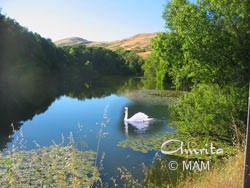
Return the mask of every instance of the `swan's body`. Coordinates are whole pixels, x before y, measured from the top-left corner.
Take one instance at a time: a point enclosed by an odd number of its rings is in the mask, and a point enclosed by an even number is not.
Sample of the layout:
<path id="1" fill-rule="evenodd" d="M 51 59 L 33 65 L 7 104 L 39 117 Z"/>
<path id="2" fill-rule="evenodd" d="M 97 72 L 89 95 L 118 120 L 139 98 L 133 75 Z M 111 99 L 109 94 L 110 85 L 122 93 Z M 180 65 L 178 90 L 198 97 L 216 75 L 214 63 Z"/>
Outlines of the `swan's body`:
<path id="1" fill-rule="evenodd" d="M 126 106 L 125 109 L 124 114 L 125 112 L 124 121 L 127 122 L 148 122 L 153 120 L 153 118 L 149 118 L 149 116 L 141 112 L 139 112 L 133 115 L 132 117 L 128 118 L 128 109 Z"/>

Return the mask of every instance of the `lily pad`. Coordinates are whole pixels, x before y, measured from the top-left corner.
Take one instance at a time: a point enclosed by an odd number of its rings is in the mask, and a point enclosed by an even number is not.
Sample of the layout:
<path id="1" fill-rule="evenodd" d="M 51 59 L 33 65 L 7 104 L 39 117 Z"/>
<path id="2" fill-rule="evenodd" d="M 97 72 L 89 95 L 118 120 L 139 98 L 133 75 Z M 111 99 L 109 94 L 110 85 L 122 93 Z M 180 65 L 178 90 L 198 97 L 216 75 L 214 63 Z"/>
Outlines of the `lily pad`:
<path id="1" fill-rule="evenodd" d="M 125 148 L 131 148 L 132 150 L 144 153 L 147 153 L 151 151 L 160 151 L 163 143 L 169 140 L 178 140 L 179 142 L 174 141 L 166 145 L 163 149 L 168 151 L 172 151 L 176 150 L 181 147 L 181 143 L 183 144 L 182 148 L 183 150 L 180 149 L 176 152 L 169 155 L 187 158 L 194 158 L 207 160 L 232 155 L 236 152 L 236 148 L 228 143 L 222 141 L 207 137 L 193 137 L 188 134 L 184 133 L 174 132 L 163 132 L 165 133 L 160 133 L 156 135 L 151 136 L 135 137 L 130 137 L 125 140 L 118 143 L 117 146 Z M 199 153 L 195 153 L 194 149 L 195 150 Z M 212 149 L 211 151 L 211 147 L 213 147 Z"/>
<path id="2" fill-rule="evenodd" d="M 7 187 L 89 187 L 99 180 L 100 175 L 98 169 L 95 165 L 96 152 L 92 151 L 80 151 L 72 146 L 53 145 L 53 146 L 41 148 L 35 150 L 27 151 L 8 151 L 6 155 L 2 154 L 0 156 L 0 186 Z"/>
<path id="3" fill-rule="evenodd" d="M 144 103 L 146 102 L 150 104 L 151 105 L 158 104 L 165 105 L 167 106 L 176 102 L 179 96 L 183 95 L 184 92 L 183 91 L 165 90 L 160 90 L 162 91 L 156 90 L 135 90 L 137 91 L 127 92 L 126 95 L 127 97 L 135 101 Z"/>

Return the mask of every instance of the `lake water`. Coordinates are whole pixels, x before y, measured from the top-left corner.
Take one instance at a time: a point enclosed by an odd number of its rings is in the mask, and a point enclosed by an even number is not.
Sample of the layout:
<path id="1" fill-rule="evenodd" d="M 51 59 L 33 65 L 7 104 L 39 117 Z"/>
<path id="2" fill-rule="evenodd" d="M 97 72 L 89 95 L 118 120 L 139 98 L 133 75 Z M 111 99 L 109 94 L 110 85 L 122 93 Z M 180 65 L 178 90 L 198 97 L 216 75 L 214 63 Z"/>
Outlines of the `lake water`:
<path id="1" fill-rule="evenodd" d="M 144 90 L 136 88 L 128 88 L 124 85 L 123 90 L 109 92 L 100 96 L 84 98 L 78 97 L 74 97 L 72 93 L 58 97 L 47 108 L 44 112 L 34 116 L 29 120 L 21 121 L 21 128 L 12 135 L 12 139 L 7 142 L 5 148 L 11 148 L 13 143 L 26 150 L 36 149 L 38 144 L 42 147 L 46 147 L 52 145 L 62 143 L 63 139 L 65 145 L 69 142 L 68 136 L 73 134 L 74 144 L 79 150 L 92 150 L 98 152 L 98 165 L 103 165 L 103 169 L 101 173 L 102 182 L 110 182 L 110 177 L 119 178 L 119 174 L 117 168 L 124 167 L 130 171 L 135 177 L 139 179 L 143 178 L 142 167 L 142 163 L 150 165 L 156 150 L 148 153 L 136 152 L 129 148 L 118 147 L 117 144 L 121 141 L 138 137 L 143 137 L 147 140 L 147 136 L 155 135 L 161 132 L 174 131 L 168 127 L 169 117 L 168 107 L 164 103 L 164 99 L 153 100 L 154 96 L 146 97 L 148 90 Z M 129 107 L 129 117 L 138 112 L 143 112 L 150 116 L 162 120 L 154 123 L 143 129 L 139 129 L 128 123 L 127 127 L 124 123 L 124 107 Z M 23 139 L 22 143 L 18 145 L 20 138 L 20 134 Z M 100 160 L 104 154 L 104 160 Z"/>

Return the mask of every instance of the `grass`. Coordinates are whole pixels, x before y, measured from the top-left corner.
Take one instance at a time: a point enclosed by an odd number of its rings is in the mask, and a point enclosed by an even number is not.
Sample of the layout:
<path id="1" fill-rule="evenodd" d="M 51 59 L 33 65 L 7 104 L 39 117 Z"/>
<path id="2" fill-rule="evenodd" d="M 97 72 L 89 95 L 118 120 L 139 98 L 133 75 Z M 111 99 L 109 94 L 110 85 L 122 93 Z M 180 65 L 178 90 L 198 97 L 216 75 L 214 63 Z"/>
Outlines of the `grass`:
<path id="1" fill-rule="evenodd" d="M 20 150 L 16 146 L 9 149 L 0 155 L 0 187 L 62 187 L 90 187 L 96 182 L 100 180 L 99 176 L 100 174 L 98 169 L 95 163 L 96 156 L 96 152 L 90 150 L 88 151 L 83 151 L 77 150 L 72 143 L 65 146 L 62 144 L 54 144 L 48 147 L 39 147 L 36 149 L 28 151 Z M 70 137 L 71 141 L 73 138 L 72 133 Z"/>
<path id="2" fill-rule="evenodd" d="M 143 183 L 134 178 L 131 172 L 124 168 L 118 168 L 121 174 L 121 178 L 126 181 L 124 182 L 125 187 L 151 188 L 211 188 L 240 188 L 242 187 L 244 160 L 244 152 L 241 150 L 239 150 L 236 155 L 228 157 L 223 160 L 218 160 L 214 165 L 213 163 L 210 170 L 198 171 L 188 171 L 184 174 L 182 170 L 173 171 L 169 170 L 166 159 L 159 156 L 155 156 L 154 160 L 150 168 L 144 166 L 145 175 Z"/>
<path id="3" fill-rule="evenodd" d="M 232 156 L 228 156 L 220 160 L 219 160 L 215 163 L 210 171 L 204 172 L 187 177 L 184 179 L 179 181 L 178 183 L 178 187 L 197 188 L 204 188 L 208 187 L 219 188 L 241 188 L 243 185 L 244 160 L 245 158 L 244 148 L 245 148 L 244 144 L 245 136 L 238 130 L 234 120 L 233 118 L 233 126 L 235 133 L 235 137 L 233 138 L 234 142 L 234 146 L 236 149 L 236 154 Z"/>
<path id="4" fill-rule="evenodd" d="M 205 173 L 197 174 L 197 176 L 188 177 L 185 179 L 180 181 L 178 187 L 193 188 L 205 188 L 209 187 L 218 188 L 241 188 L 242 186 L 244 166 L 244 153 L 243 151 L 239 151 L 236 155 L 228 158 L 223 161 L 221 161 L 213 166 L 212 170 Z"/>
<path id="5" fill-rule="evenodd" d="M 126 50 L 134 51 L 135 52 L 140 56 L 144 58 L 146 58 L 151 52 L 149 48 L 149 45 L 151 41 L 157 34 L 158 33 L 150 33 L 146 34 L 139 34 L 125 39 L 111 42 L 92 42 L 86 45 L 89 46 L 98 46 L 107 48 L 112 50 L 116 50 L 119 48 L 123 48 Z M 146 52 L 141 52 L 144 51 Z"/>
<path id="6" fill-rule="evenodd" d="M 182 188 L 182 187 L 193 188 L 193 187 L 200 188 L 214 187 L 216 188 L 231 187 L 233 188 L 242 187 L 244 159 L 244 153 L 242 148 L 244 148 L 236 138 L 234 145 L 230 146 L 219 141 L 213 141 L 215 148 L 223 148 L 224 154 L 219 156 L 215 155 L 200 155 L 196 156 L 192 155 L 188 156 L 184 155 L 167 156 L 157 155 L 154 157 L 151 167 L 144 167 L 144 182 L 140 182 L 133 177 L 131 172 L 123 169 L 122 174 L 129 184 L 131 186 L 147 188 L 148 187 L 152 188 L 157 187 L 169 187 L 173 188 L 177 187 Z M 174 139 L 178 138 L 179 140 L 192 142 L 197 144 L 197 148 L 204 145 L 201 138 L 201 140 L 189 137 L 190 136 L 177 133 L 163 133 L 156 136 L 151 136 L 146 138 L 135 138 L 119 142 L 117 146 L 124 147 L 128 147 L 135 151 L 146 153 L 152 151 L 159 151 L 160 145 L 163 142 L 170 139 Z M 183 160 L 185 160 L 188 158 L 192 161 L 196 161 L 198 158 L 204 161 L 210 160 L 210 170 L 187 170 L 183 171 L 181 165 Z M 168 164 L 171 161 L 177 161 L 180 167 L 177 171 L 170 170 Z M 169 148 L 171 152 L 174 148 Z M 205 141 L 209 143 L 211 141 L 207 140 Z M 185 142 L 185 147 L 188 145 Z"/>

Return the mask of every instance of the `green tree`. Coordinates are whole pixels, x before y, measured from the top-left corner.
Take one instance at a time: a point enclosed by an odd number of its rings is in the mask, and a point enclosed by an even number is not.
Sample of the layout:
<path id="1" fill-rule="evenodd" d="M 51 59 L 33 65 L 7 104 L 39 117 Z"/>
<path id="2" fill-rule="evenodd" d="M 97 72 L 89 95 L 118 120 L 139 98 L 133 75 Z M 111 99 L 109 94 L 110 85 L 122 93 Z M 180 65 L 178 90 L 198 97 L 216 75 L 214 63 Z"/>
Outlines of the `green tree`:
<path id="1" fill-rule="evenodd" d="M 135 52 L 123 49 L 124 48 L 120 48 L 116 50 L 116 53 L 121 56 L 121 60 L 124 61 L 125 65 L 128 66 L 130 72 L 137 75 L 141 75 L 142 73 L 142 67 L 144 63 L 144 60 L 135 53 Z"/>
<path id="2" fill-rule="evenodd" d="M 180 98 L 177 104 L 172 107 L 173 111 L 173 119 L 176 123 L 178 130 L 188 132 L 193 135 L 206 135 L 220 137 L 226 137 L 230 140 L 234 134 L 232 126 L 234 123 L 239 130 L 244 131 L 244 127 L 246 111 L 247 87 L 250 77 L 250 56 L 249 52 L 250 42 L 250 14 L 250 2 L 247 0 L 223 0 L 219 1 L 211 0 L 201 0 L 194 4 L 186 0 L 172 0 L 166 5 L 163 16 L 166 22 L 167 32 L 158 34 L 151 44 L 153 51 L 150 57 L 153 61 L 147 60 L 144 66 L 146 76 L 151 74 L 156 78 L 158 87 L 161 88 L 163 82 L 165 82 L 170 78 L 172 82 L 177 88 L 191 84 L 193 85 L 191 92 Z"/>
<path id="3" fill-rule="evenodd" d="M 170 76 L 173 82 L 178 86 L 185 84 L 191 81 L 194 83 L 206 82 L 207 83 L 217 83 L 220 85 L 228 84 L 243 85 L 247 83 L 249 79 L 250 63 L 249 65 L 250 56 L 248 50 L 250 45 L 250 41 L 249 37 L 250 33 L 250 22 L 249 17 L 250 3 L 246 0 L 224 0 L 220 1 L 206 0 L 198 1 L 196 5 L 184 0 L 172 0 L 166 5 L 163 17 L 166 21 L 167 32 L 158 36 L 153 43 L 153 55 L 158 59 L 156 67 L 156 76 L 159 81 L 163 82 L 166 75 Z M 150 66 L 145 67 L 150 68 Z"/>

